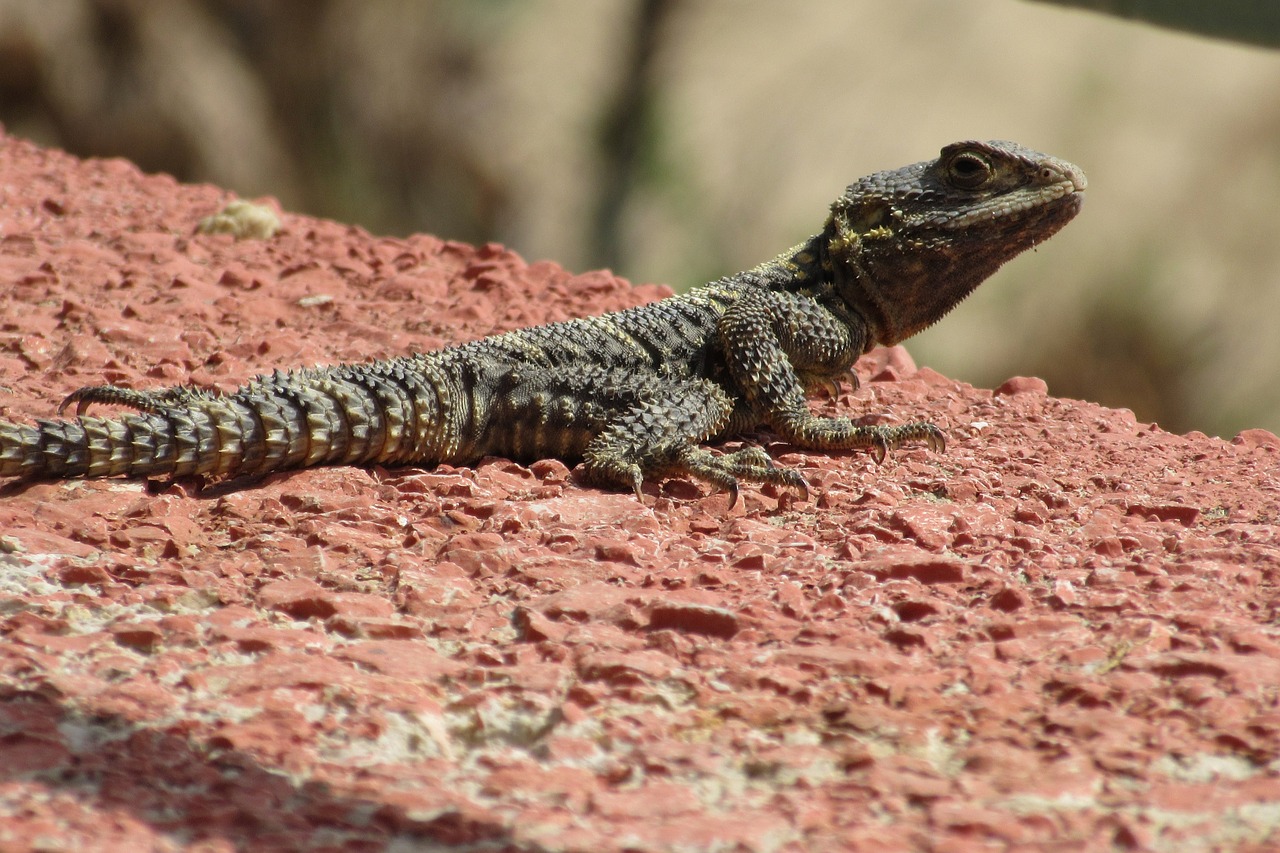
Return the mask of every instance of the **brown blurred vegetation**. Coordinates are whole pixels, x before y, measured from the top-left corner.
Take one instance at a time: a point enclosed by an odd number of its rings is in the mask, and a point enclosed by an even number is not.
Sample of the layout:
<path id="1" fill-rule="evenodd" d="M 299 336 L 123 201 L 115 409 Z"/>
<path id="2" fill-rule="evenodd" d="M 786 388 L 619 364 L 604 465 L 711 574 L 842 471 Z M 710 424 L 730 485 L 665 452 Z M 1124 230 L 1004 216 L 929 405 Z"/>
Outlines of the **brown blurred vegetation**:
<path id="1" fill-rule="evenodd" d="M 355 223 L 382 234 L 424 231 L 475 242 L 496 240 L 575 269 L 605 265 L 636 279 L 687 287 L 766 259 L 817 229 L 831 198 L 856 176 L 930 156 L 959 137 L 1011 138 L 1081 163 L 1092 182 L 1082 218 L 1035 254 L 1018 260 L 949 319 L 910 344 L 919 361 L 987 387 L 1014 373 L 1044 375 L 1054 393 L 1125 407 L 1176 432 L 1191 429 L 1226 435 L 1253 425 L 1280 431 L 1280 54 L 1009 0 L 771 3 L 766 0 L 523 0 L 55 0 L 0 0 L 0 118 L 9 132 L 83 155 L 120 156 L 189 181 L 212 181 L 248 197 L 275 195 L 286 208 Z"/>

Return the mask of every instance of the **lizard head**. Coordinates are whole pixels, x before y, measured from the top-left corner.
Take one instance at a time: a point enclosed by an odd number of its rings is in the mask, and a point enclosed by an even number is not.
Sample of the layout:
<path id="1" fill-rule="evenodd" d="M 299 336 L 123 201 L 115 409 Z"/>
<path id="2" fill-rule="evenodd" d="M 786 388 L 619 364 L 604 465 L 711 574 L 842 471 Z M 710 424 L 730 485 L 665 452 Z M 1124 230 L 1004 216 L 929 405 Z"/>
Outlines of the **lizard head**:
<path id="1" fill-rule="evenodd" d="M 945 146 L 938 159 L 871 175 L 851 185 L 833 205 L 824 233 L 839 295 L 870 324 L 875 342 L 893 345 L 939 320 L 1009 259 L 1051 237 L 1079 212 L 1086 183 L 1082 170 L 1072 164 L 1009 142 L 969 142 Z"/>

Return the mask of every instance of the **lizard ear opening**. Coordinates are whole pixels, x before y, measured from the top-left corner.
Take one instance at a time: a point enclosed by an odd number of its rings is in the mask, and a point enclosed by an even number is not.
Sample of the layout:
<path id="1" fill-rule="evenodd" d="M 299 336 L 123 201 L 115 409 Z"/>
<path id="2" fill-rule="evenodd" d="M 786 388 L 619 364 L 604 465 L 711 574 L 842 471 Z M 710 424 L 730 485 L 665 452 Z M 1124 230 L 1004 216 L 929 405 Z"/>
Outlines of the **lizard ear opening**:
<path id="1" fill-rule="evenodd" d="M 893 211 L 891 203 L 884 199 L 863 200 L 858 202 L 851 202 L 846 195 L 833 206 L 831 218 L 837 234 L 844 235 L 854 234 L 865 235 L 870 232 L 890 225 L 893 218 Z"/>

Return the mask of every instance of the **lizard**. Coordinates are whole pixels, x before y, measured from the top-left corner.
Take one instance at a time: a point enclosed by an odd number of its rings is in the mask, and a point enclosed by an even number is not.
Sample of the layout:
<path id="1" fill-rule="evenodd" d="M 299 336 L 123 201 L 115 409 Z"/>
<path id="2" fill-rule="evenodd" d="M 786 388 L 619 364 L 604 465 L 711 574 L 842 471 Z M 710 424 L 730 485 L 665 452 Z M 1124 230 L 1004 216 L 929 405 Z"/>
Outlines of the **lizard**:
<path id="1" fill-rule="evenodd" d="M 778 465 L 758 446 L 716 454 L 703 445 L 765 426 L 795 447 L 825 451 L 868 450 L 878 462 L 905 442 L 922 442 L 936 453 L 945 449 L 943 432 L 927 420 L 895 425 L 860 425 L 845 417 L 819 417 L 809 410 L 808 395 L 851 379 L 855 360 L 876 345 L 892 346 L 938 321 L 1008 260 L 1050 238 L 1079 212 L 1087 180 L 1078 166 L 1009 142 L 966 141 L 943 147 L 938 158 L 861 178 L 836 199 L 820 232 L 770 261 L 679 295 L 617 312 L 512 331 L 436 350 L 369 362 L 305 368 L 259 376 L 231 393 L 180 385 L 151 391 L 102 384 L 73 391 L 58 409 L 59 419 L 41 419 L 34 425 L 0 420 L 0 477 L 31 481 L 115 476 L 240 478 L 318 465 L 470 465 L 486 455 L 529 461 L 549 457 L 580 463 L 587 484 L 640 491 L 645 480 L 685 475 L 727 492 L 735 505 L 740 481 L 775 484 L 808 495 L 808 483 L 798 470 Z M 85 411 L 97 403 L 132 408 L 131 414 L 90 416 Z M 75 419 L 60 417 L 74 403 Z"/>

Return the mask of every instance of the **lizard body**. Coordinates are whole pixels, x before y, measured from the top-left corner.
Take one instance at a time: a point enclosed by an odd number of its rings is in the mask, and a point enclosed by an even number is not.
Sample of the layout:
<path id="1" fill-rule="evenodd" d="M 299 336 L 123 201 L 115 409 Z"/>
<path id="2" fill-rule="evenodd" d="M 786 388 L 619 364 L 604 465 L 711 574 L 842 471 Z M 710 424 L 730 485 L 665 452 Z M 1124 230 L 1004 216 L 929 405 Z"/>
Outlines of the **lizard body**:
<path id="1" fill-rule="evenodd" d="M 943 434 L 930 423 L 867 427 L 810 413 L 805 393 L 847 377 L 856 358 L 877 344 L 893 345 L 938 320 L 1007 260 L 1053 235 L 1079 211 L 1086 179 L 1076 166 L 1011 143 L 964 142 L 945 147 L 938 159 L 863 177 L 837 199 L 821 232 L 769 262 L 676 297 L 610 314 L 523 329 L 429 352 L 380 361 L 276 372 L 225 394 L 182 386 L 148 392 L 100 385 L 72 392 L 58 412 L 76 403 L 75 419 L 38 421 L 34 426 L 0 421 L 0 476 L 32 480 L 104 476 L 231 477 L 331 464 L 469 464 L 488 454 L 527 460 L 549 457 L 583 461 L 586 478 L 600 485 L 640 490 L 644 478 L 690 475 L 736 494 L 739 479 L 807 489 L 799 472 L 774 466 L 759 447 L 717 456 L 700 445 L 765 424 L 788 442 L 809 449 L 869 449 L 879 457 L 906 441 L 923 441 L 941 451 Z M 116 417 L 86 416 L 86 407 L 99 403 L 123 405 L 137 412 Z"/>

